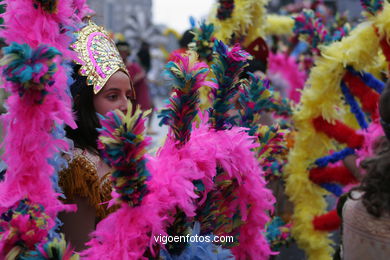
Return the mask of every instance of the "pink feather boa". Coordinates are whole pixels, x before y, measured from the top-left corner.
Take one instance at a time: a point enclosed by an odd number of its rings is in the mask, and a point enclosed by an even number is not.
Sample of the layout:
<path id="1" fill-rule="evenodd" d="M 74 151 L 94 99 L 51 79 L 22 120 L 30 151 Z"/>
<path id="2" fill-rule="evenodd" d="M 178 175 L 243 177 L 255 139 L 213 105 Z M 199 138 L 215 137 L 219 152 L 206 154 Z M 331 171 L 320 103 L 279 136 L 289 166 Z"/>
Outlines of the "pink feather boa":
<path id="1" fill-rule="evenodd" d="M 364 175 L 366 173 L 365 170 L 360 167 L 360 163 L 365 159 L 366 159 L 375 155 L 374 146 L 379 142 L 381 137 L 385 138 L 385 135 L 382 127 L 378 121 L 377 119 L 376 121 L 372 122 L 368 128 L 369 129 L 363 130 L 359 130 L 358 133 L 364 136 L 364 141 L 363 145 L 360 149 L 356 150 L 356 153 L 358 157 L 356 161 L 356 165 L 361 169 L 360 173 Z M 343 190 L 344 193 L 348 192 L 359 184 L 349 184 L 344 187 Z"/>
<path id="2" fill-rule="evenodd" d="M 80 22 L 83 14 L 90 12 L 86 4 L 86 0 L 65 0 L 57 1 L 57 11 L 53 14 L 47 13 L 40 8 L 34 8 L 35 0 L 20 0 L 16 1 L 10 0 L 3 1 L 7 6 L 6 11 L 2 16 L 7 29 L 0 32 L 1 37 L 5 38 L 7 43 L 13 42 L 22 43 L 27 43 L 30 47 L 35 48 L 40 44 L 47 44 L 58 49 L 67 60 L 72 60 L 76 57 L 74 52 L 69 49 L 71 39 L 67 33 L 60 33 L 60 25 L 64 27 L 75 27 L 75 24 Z"/>
<path id="3" fill-rule="evenodd" d="M 375 155 L 374 146 L 379 140 L 379 138 L 383 137 L 385 135 L 382 127 L 378 121 L 377 119 L 376 121 L 372 122 L 368 128 L 369 129 L 357 131 L 364 136 L 364 142 L 362 148 L 357 151 L 357 155 L 359 156 L 359 162 L 369 157 L 371 157 Z"/>
<path id="4" fill-rule="evenodd" d="M 218 165 L 224 168 L 230 177 L 239 181 L 238 200 L 231 204 L 232 208 L 240 208 L 245 223 L 240 228 L 240 238 L 239 245 L 231 250 L 238 259 L 267 259 L 272 252 L 262 232 L 269 219 L 267 212 L 272 210 L 275 200 L 271 191 L 266 188 L 263 174 L 251 149 L 255 147 L 253 137 L 248 136 L 242 128 L 234 128 L 228 131 L 217 131 L 211 130 L 209 124 L 201 124 L 199 128 L 194 128 L 190 141 L 178 149 L 172 137 L 168 138 L 165 144 L 159 151 L 155 157 L 149 157 L 147 167 L 152 176 L 148 182 L 149 194 L 145 196 L 141 206 L 133 208 L 124 206 L 98 224 L 97 230 L 92 234 L 93 238 L 87 245 L 92 246 L 81 254 L 89 259 L 148 259 L 142 256 L 146 249 L 156 243 L 153 236 L 166 235 L 166 227 L 173 222 L 172 214 L 178 206 L 189 217 L 194 216 L 197 207 L 194 180 L 203 180 L 206 189 L 204 196 L 215 187 L 213 181 Z M 246 210 L 249 203 L 251 205 L 250 209 Z"/>
<path id="5" fill-rule="evenodd" d="M 4 121 L 6 135 L 4 140 L 5 146 L 5 150 L 4 159 L 8 167 L 4 182 L 0 183 L 0 212 L 11 206 L 21 199 L 28 196 L 31 201 L 44 205 L 49 215 L 54 217 L 61 208 L 61 204 L 57 199 L 58 194 L 54 192 L 53 185 L 50 177 L 54 171 L 53 167 L 48 163 L 48 159 L 52 157 L 54 153 L 67 148 L 67 144 L 64 140 L 56 139 L 52 136 L 51 132 L 55 123 L 61 123 L 66 122 L 71 125 L 74 125 L 72 120 L 70 108 L 70 99 L 64 94 L 61 101 L 58 96 L 59 91 L 65 91 L 67 84 L 67 77 L 64 68 L 60 67 L 54 76 L 56 83 L 52 88 L 53 92 L 49 93 L 45 98 L 43 104 L 29 104 L 27 99 L 21 99 L 17 93 L 15 93 L 7 99 L 8 113 L 3 117 Z M 9 82 L 4 83 L 5 88 L 11 87 Z"/>
<path id="6" fill-rule="evenodd" d="M 71 0 L 58 1 L 56 14 L 48 14 L 39 8 L 35 8 L 33 0 L 3 1 L 7 5 L 6 12 L 3 16 L 6 29 L 1 31 L 1 36 L 5 38 L 7 43 L 15 42 L 20 43 L 27 43 L 32 48 L 36 48 L 40 43 L 57 48 L 63 55 L 54 59 L 58 69 L 53 76 L 54 85 L 47 87 L 48 93 L 41 105 L 28 100 L 28 95 L 21 97 L 15 92 L 7 99 L 8 113 L 3 116 L 6 135 L 4 140 L 5 150 L 4 159 L 8 167 L 4 182 L 0 183 L 0 214 L 20 200 L 27 197 L 33 202 L 43 205 L 46 213 L 54 220 L 59 211 L 73 209 L 73 207 L 64 205 L 57 199 L 58 195 L 54 190 L 51 178 L 54 171 L 53 167 L 47 161 L 62 149 L 67 149 L 68 144 L 63 140 L 56 139 L 52 134 L 55 124 L 67 124 L 72 127 L 76 127 L 73 118 L 71 108 L 71 97 L 67 94 L 69 69 L 63 66 L 63 62 L 72 60 L 75 56 L 68 48 L 72 39 L 68 34 L 61 32 L 60 24 L 64 27 L 74 27 L 75 21 L 80 21 L 80 17 L 75 15 L 75 3 Z M 4 80 L 4 88 L 12 90 L 12 83 Z M 82 1 L 78 1 L 78 9 L 83 6 Z M 53 227 L 55 221 L 52 221 L 49 230 Z"/>
<path id="7" fill-rule="evenodd" d="M 281 91 L 285 92 L 288 97 L 296 103 L 299 103 L 301 92 L 299 92 L 303 89 L 307 76 L 305 72 L 300 70 L 298 64 L 294 58 L 282 53 L 272 54 L 274 53 L 270 52 L 268 60 L 268 74 L 271 81 L 278 81 L 283 80 L 285 89 L 281 90 Z"/>

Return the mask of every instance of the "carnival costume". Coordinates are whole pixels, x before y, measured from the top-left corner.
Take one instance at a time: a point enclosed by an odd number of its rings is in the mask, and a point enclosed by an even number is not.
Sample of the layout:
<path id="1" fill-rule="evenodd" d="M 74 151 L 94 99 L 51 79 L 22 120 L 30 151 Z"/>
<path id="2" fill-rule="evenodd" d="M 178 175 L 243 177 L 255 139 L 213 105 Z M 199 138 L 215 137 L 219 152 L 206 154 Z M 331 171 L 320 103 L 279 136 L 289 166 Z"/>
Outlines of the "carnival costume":
<path id="1" fill-rule="evenodd" d="M 109 179 L 111 170 L 97 154 L 85 149 L 75 148 L 72 156 L 68 157 L 69 167 L 60 173 L 60 185 L 63 190 L 68 202 L 73 200 L 77 197 L 82 197 L 87 199 L 90 205 L 95 208 L 99 219 L 103 218 L 114 209 L 109 210 L 104 202 L 108 202 L 111 198 L 112 187 Z M 99 93 L 111 76 L 118 71 L 122 71 L 130 77 L 121 57 L 114 42 L 103 28 L 89 21 L 87 26 L 83 27 L 80 31 L 76 32 L 77 41 L 70 46 L 76 51 L 78 56 L 74 61 L 80 65 L 79 74 L 86 77 L 85 87 L 93 87 L 94 94 Z M 71 89 L 73 95 L 77 95 L 78 89 Z M 98 170 L 103 172 L 98 174 Z"/>

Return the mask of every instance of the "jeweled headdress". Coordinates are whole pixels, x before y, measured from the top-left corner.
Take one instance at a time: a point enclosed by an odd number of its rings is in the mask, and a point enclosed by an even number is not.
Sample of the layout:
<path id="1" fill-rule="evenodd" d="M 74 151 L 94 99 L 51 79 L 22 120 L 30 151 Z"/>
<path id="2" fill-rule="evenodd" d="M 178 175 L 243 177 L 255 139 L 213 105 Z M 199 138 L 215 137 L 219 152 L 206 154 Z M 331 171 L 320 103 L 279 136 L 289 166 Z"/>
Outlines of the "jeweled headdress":
<path id="1" fill-rule="evenodd" d="M 119 70 L 124 72 L 129 76 L 125 65 L 113 41 L 103 27 L 98 26 L 91 21 L 89 21 L 88 25 L 84 27 L 79 31 L 77 33 L 77 41 L 71 46 L 78 54 L 78 59 L 75 61 L 82 66 L 79 71 L 80 75 L 87 77 L 87 85 L 92 85 L 95 95 L 101 90 L 112 75 Z"/>

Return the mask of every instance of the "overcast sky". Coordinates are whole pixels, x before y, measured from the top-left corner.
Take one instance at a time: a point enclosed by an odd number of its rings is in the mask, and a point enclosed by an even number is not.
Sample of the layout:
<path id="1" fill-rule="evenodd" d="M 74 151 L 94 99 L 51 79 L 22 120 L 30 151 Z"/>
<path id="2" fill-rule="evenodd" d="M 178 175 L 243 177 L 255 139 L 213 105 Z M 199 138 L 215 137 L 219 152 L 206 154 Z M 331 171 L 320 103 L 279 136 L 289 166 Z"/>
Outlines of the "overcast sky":
<path id="1" fill-rule="evenodd" d="M 202 18 L 206 18 L 210 11 L 211 7 L 216 0 L 153 0 L 153 22 L 156 24 L 166 24 L 170 28 L 172 28 L 181 33 L 190 27 L 189 17 L 192 16 L 198 21 Z"/>

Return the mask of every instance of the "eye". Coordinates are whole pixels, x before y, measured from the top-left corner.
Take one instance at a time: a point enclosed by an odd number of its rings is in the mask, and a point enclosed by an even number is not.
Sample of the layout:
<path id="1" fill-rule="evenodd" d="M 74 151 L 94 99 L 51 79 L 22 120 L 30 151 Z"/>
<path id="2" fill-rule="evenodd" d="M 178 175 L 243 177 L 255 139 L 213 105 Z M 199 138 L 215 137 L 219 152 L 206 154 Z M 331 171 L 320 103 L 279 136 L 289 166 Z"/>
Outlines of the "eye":
<path id="1" fill-rule="evenodd" d="M 107 99 L 111 101 L 115 101 L 118 97 L 118 95 L 116 94 L 111 94 L 107 96 Z"/>

